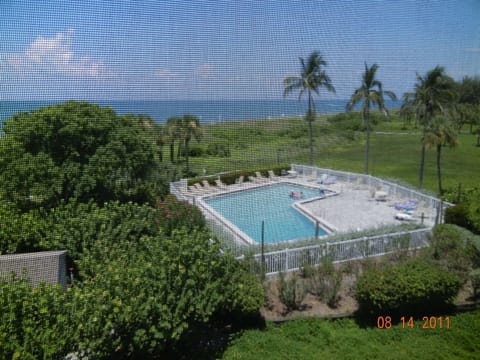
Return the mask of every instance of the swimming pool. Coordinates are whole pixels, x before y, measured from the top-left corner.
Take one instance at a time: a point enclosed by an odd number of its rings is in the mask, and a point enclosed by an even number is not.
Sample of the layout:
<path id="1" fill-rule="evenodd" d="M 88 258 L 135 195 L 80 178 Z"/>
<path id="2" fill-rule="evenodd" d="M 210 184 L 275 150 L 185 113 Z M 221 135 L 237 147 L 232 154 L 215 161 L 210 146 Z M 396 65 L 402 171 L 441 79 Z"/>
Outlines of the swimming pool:
<path id="1" fill-rule="evenodd" d="M 290 197 L 291 192 L 303 193 L 302 200 L 321 196 L 323 190 L 316 188 L 289 183 L 279 183 L 269 185 L 204 199 L 206 204 L 256 242 L 261 242 L 262 219 L 265 225 L 264 237 L 265 243 L 271 243 L 315 236 L 315 224 L 292 206 L 293 203 L 300 200 Z M 319 227 L 319 237 L 328 233 Z"/>

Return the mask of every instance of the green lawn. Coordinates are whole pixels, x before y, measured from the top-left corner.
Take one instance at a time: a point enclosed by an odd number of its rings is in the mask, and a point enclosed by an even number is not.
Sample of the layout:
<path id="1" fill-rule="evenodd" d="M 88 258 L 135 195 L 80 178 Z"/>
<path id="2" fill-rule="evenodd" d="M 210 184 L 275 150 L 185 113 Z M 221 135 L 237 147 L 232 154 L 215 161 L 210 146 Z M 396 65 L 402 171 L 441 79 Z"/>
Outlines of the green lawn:
<path id="1" fill-rule="evenodd" d="M 289 119 L 226 122 L 212 125 L 204 125 L 205 136 L 199 144 L 192 142 L 192 146 L 199 146 L 205 149 L 212 143 L 221 143 L 228 147 L 231 153 L 230 157 L 217 157 L 211 156 L 191 157 L 191 168 L 200 175 L 204 167 L 209 174 L 233 170 L 273 166 L 279 164 L 302 163 L 307 165 L 309 154 L 307 123 L 298 117 Z M 370 171 L 372 175 L 396 179 L 416 187 L 418 183 L 420 155 L 420 131 L 411 125 L 406 129 L 402 128 L 403 122 L 397 119 L 396 121 L 384 122 L 376 126 L 371 136 L 370 163 Z M 364 172 L 365 136 L 363 132 L 346 132 L 334 127 L 326 121 L 327 116 L 321 116 L 314 124 L 314 164 L 322 167 L 355 172 Z M 459 138 L 459 146 L 453 149 L 445 147 L 442 151 L 442 176 L 444 189 L 457 188 L 459 183 L 464 187 L 477 186 L 480 176 L 480 147 L 476 146 L 476 135 L 462 134 Z M 427 149 L 423 188 L 434 193 L 438 192 L 434 149 Z M 392 132 L 395 134 L 381 134 L 375 132 Z"/>
<path id="2" fill-rule="evenodd" d="M 356 359 L 478 359 L 480 355 L 480 342 L 477 337 L 480 332 L 480 311 L 450 316 L 450 328 L 422 329 L 423 320 L 415 320 L 415 328 L 402 328 L 401 324 L 396 325 L 389 329 L 378 329 L 374 327 L 361 328 L 351 319 L 336 320 L 308 319 L 291 321 L 277 327 L 269 323 L 265 330 L 248 330 L 233 340 L 223 355 L 223 359 Z"/>

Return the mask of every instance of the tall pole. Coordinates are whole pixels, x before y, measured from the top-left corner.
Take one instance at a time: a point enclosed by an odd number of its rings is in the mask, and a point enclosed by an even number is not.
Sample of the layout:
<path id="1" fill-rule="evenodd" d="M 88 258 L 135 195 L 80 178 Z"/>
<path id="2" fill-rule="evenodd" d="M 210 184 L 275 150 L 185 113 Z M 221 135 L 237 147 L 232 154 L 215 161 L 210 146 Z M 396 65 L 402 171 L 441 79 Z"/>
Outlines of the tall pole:
<path id="1" fill-rule="evenodd" d="M 262 220 L 261 233 L 261 275 L 262 281 L 264 280 L 265 276 L 265 263 L 264 244 L 264 220 Z"/>

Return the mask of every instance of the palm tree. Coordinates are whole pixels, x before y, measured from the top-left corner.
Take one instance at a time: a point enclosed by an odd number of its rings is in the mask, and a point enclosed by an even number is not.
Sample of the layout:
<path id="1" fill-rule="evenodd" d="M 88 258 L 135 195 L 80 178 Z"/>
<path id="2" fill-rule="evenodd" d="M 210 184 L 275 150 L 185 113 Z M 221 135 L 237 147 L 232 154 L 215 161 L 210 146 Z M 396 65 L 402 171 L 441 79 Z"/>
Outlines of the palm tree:
<path id="1" fill-rule="evenodd" d="M 166 141 L 169 145 L 170 149 L 170 159 L 171 163 L 174 163 L 174 151 L 175 141 L 180 140 L 180 127 L 182 119 L 178 117 L 172 117 L 167 120 L 165 129 Z"/>
<path id="2" fill-rule="evenodd" d="M 454 83 L 453 79 L 446 75 L 443 67 L 437 65 L 434 69 L 431 70 L 423 77 L 417 74 L 417 82 L 415 85 L 415 104 L 420 113 L 420 117 L 423 122 L 423 128 L 422 141 L 421 156 L 419 180 L 419 189 L 421 189 L 423 185 L 424 166 L 425 158 L 425 138 L 427 126 L 432 118 L 436 113 L 446 113 L 446 106 L 455 98 Z"/>
<path id="3" fill-rule="evenodd" d="M 315 104 L 313 100 L 312 93 L 313 92 L 319 95 L 319 89 L 323 87 L 329 91 L 334 93 L 335 91 L 330 79 L 323 68 L 327 64 L 318 50 L 311 53 L 306 62 L 303 58 L 300 58 L 301 69 L 300 76 L 288 77 L 284 79 L 284 97 L 296 90 L 300 91 L 298 98 L 300 100 L 303 94 L 307 91 L 308 101 L 308 109 L 305 117 L 308 123 L 309 129 L 310 159 L 310 165 L 313 165 L 313 136 L 312 123 L 315 119 Z"/>
<path id="4" fill-rule="evenodd" d="M 184 142 L 184 151 L 186 163 L 186 171 L 188 175 L 190 173 L 189 164 L 189 144 L 192 139 L 200 140 L 203 135 L 203 130 L 200 124 L 199 118 L 193 115 L 185 114 L 181 119 L 180 125 L 180 129 L 181 137 Z"/>
<path id="5" fill-rule="evenodd" d="M 416 110 L 414 99 L 414 93 L 411 93 L 407 92 L 403 94 L 402 99 L 402 103 L 399 114 L 403 119 L 404 121 L 404 127 L 406 127 L 406 122 L 410 123 L 411 121 L 412 116 L 415 115 L 415 127 L 417 127 L 418 123 L 418 113 Z"/>
<path id="6" fill-rule="evenodd" d="M 439 194 L 442 195 L 443 191 L 441 177 L 441 150 L 443 146 L 447 145 L 451 147 L 456 147 L 458 144 L 457 132 L 455 130 L 453 125 L 446 117 L 442 116 L 443 117 L 436 117 L 432 118 L 427 127 L 425 133 L 424 142 L 427 148 L 436 147 L 436 158 L 437 174 Z"/>
<path id="7" fill-rule="evenodd" d="M 377 105 L 379 109 L 388 115 L 388 111 L 385 107 L 384 100 L 384 94 L 391 98 L 392 100 L 396 100 L 396 96 L 393 92 L 384 90 L 382 88 L 382 83 L 378 80 L 375 77 L 378 65 L 374 64 L 369 68 L 365 62 L 365 71 L 362 76 L 362 85 L 354 92 L 346 106 L 346 111 L 351 111 L 356 104 L 363 101 L 362 112 L 364 124 L 366 125 L 366 139 L 365 162 L 365 173 L 368 174 L 369 151 L 370 141 L 370 107 L 373 105 Z"/>

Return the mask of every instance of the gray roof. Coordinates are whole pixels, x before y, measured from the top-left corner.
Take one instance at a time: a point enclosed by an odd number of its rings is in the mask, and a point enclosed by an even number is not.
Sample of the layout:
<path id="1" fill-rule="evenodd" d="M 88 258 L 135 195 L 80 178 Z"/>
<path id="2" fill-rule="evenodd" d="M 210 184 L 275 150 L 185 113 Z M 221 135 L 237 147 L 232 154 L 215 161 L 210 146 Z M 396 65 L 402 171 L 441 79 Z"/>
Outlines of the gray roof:
<path id="1" fill-rule="evenodd" d="M 0 278 L 8 278 L 13 271 L 17 277 L 21 277 L 23 272 L 26 271 L 26 276 L 31 282 L 33 286 L 37 286 L 42 281 L 48 284 L 59 284 L 66 290 L 66 251 L 46 251 L 42 252 L 18 254 L 0 255 Z"/>

